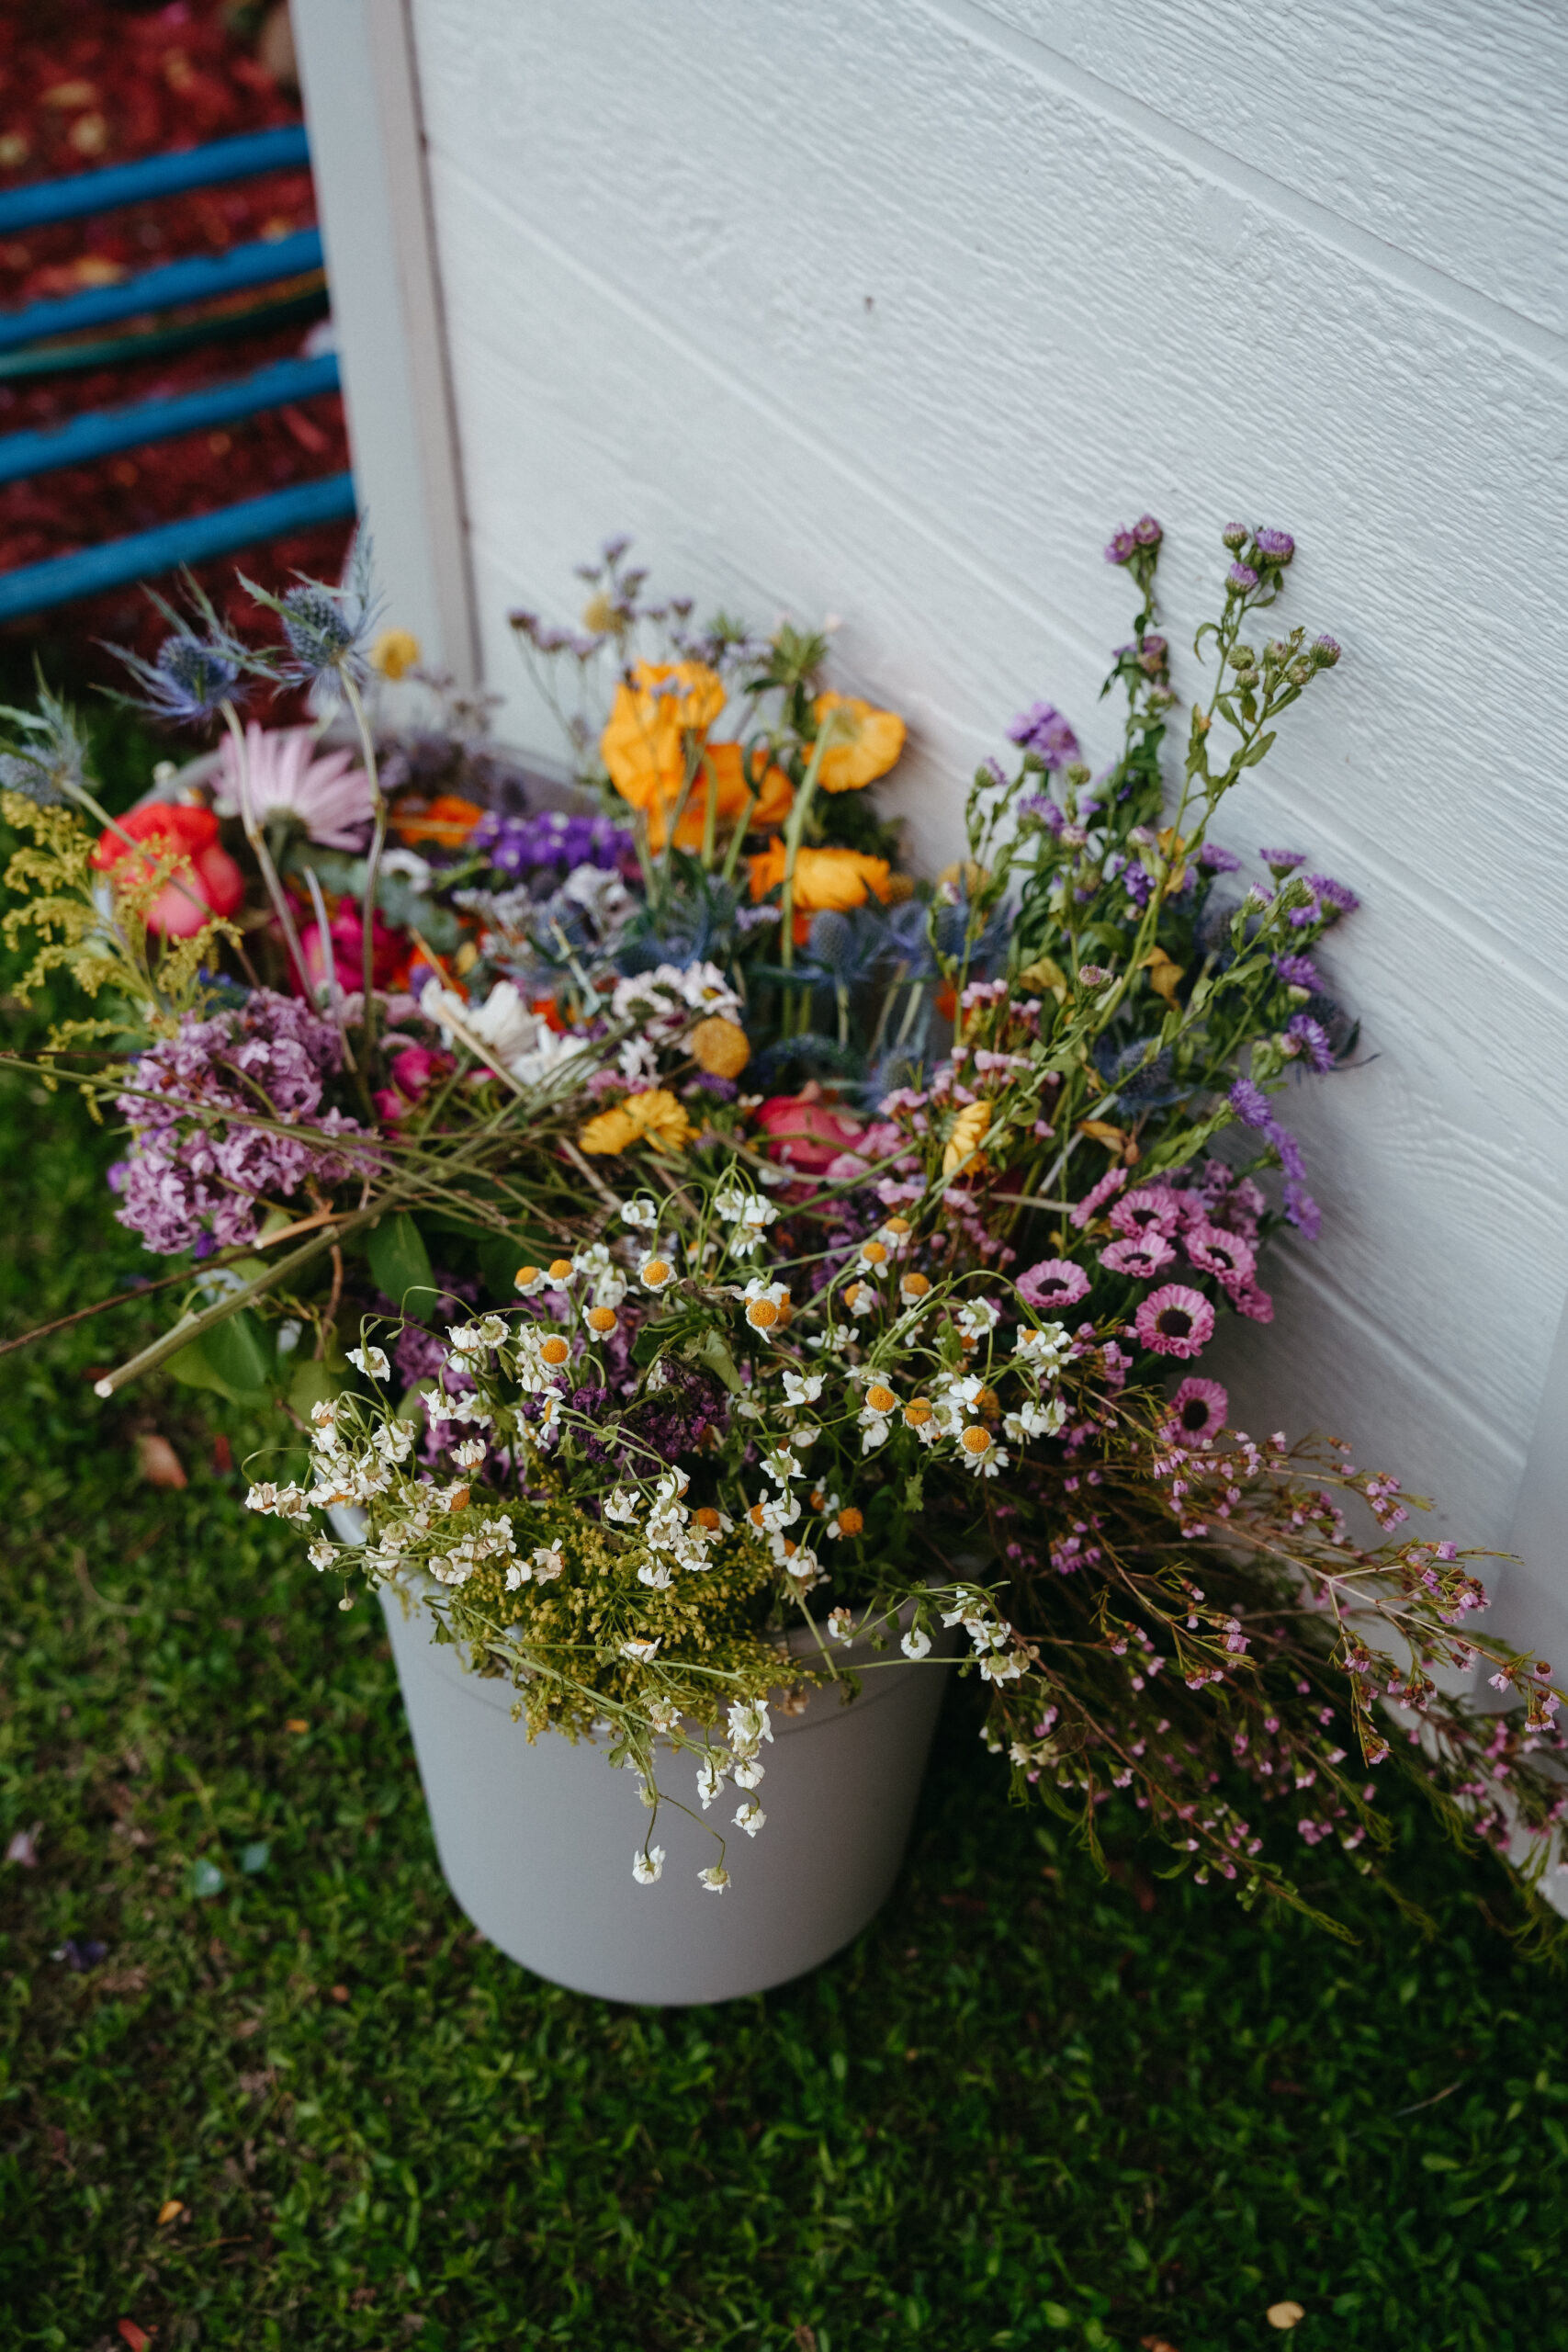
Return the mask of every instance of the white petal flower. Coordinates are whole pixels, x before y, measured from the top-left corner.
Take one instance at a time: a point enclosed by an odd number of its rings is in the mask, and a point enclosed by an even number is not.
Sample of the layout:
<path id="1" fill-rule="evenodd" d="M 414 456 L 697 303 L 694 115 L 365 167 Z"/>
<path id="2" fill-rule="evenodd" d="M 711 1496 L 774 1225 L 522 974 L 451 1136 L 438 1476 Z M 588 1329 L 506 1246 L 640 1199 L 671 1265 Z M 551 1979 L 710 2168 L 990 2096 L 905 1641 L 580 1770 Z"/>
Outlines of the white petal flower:
<path id="1" fill-rule="evenodd" d="M 250 1487 L 245 1497 L 245 1504 L 248 1509 L 268 1515 L 274 1514 L 276 1507 L 278 1490 L 273 1482 L 257 1482 Z"/>
<path id="2" fill-rule="evenodd" d="M 655 1846 L 646 1849 L 639 1849 L 634 1857 L 633 1871 L 637 1883 L 645 1885 L 656 1883 L 661 1874 L 666 1856 L 662 1847 Z"/>
<path id="3" fill-rule="evenodd" d="M 558 1547 L 538 1546 L 532 1553 L 532 1564 L 535 1577 L 541 1583 L 552 1581 L 563 1575 L 567 1565 L 564 1554 Z"/>
<path id="4" fill-rule="evenodd" d="M 721 1865 L 715 1865 L 699 1871 L 699 1879 L 705 1890 L 719 1893 L 726 1891 L 730 1883 L 728 1871 Z"/>
<path id="5" fill-rule="evenodd" d="M 827 1622 L 829 1634 L 841 1644 L 847 1644 L 854 1638 L 854 1623 L 852 1611 L 846 1607 L 840 1605 L 830 1611 Z"/>
<path id="6" fill-rule="evenodd" d="M 464 1441 L 453 1449 L 453 1461 L 463 1468 L 476 1468 L 484 1462 L 488 1449 L 486 1441 L 480 1437 L 475 1437 Z"/>
<path id="7" fill-rule="evenodd" d="M 648 1200 L 634 1200 L 623 1204 L 620 1210 L 621 1219 L 630 1227 L 651 1231 L 657 1227 L 659 1212 L 657 1204 Z"/>
<path id="8" fill-rule="evenodd" d="M 826 1375 L 819 1371 L 804 1374 L 786 1369 L 784 1374 L 784 1383 L 786 1401 L 792 1408 L 815 1403 L 821 1397 Z"/>
<path id="9" fill-rule="evenodd" d="M 930 1635 L 920 1627 L 915 1625 L 902 1637 L 900 1647 L 904 1654 L 912 1660 L 921 1660 L 930 1654 L 932 1645 Z"/>
<path id="10" fill-rule="evenodd" d="M 772 1743 L 773 1736 L 770 1723 L 768 1702 L 764 1700 L 732 1703 L 728 1709 L 728 1722 L 731 1744 L 738 1751 L 754 1750 L 763 1740 Z"/>
<path id="11" fill-rule="evenodd" d="M 486 1344 L 479 1326 L 475 1325 L 448 1326 L 447 1336 L 452 1350 L 460 1356 L 479 1352 Z"/>
<path id="12" fill-rule="evenodd" d="M 389 1381 L 390 1377 L 390 1366 L 388 1357 L 379 1347 L 370 1346 L 347 1351 L 347 1361 L 367 1376 L 379 1381 Z"/>
<path id="13" fill-rule="evenodd" d="M 604 1518 L 614 1522 L 626 1524 L 635 1521 L 642 1499 L 635 1491 L 618 1487 L 603 1500 L 602 1509 Z"/>
<path id="14" fill-rule="evenodd" d="M 755 1755 L 740 1758 L 734 1767 L 730 1776 L 738 1786 L 744 1790 L 754 1790 L 765 1776 L 765 1767 Z"/>
<path id="15" fill-rule="evenodd" d="M 765 1823 L 766 1815 L 756 1797 L 750 1797 L 739 1807 L 734 1817 L 734 1825 L 753 1838 Z"/>
<path id="16" fill-rule="evenodd" d="M 661 1645 L 660 1639 L 629 1638 L 620 1645 L 620 1655 L 634 1663 L 649 1664 L 657 1654 Z"/>
<path id="17" fill-rule="evenodd" d="M 320 1571 L 331 1566 L 338 1556 L 336 1547 L 325 1538 L 317 1538 L 308 1548 L 308 1556 L 314 1566 Z"/>
<path id="18" fill-rule="evenodd" d="M 704 1811 L 721 1794 L 731 1760 L 720 1751 L 710 1751 L 704 1756 L 698 1770 L 698 1792 Z"/>

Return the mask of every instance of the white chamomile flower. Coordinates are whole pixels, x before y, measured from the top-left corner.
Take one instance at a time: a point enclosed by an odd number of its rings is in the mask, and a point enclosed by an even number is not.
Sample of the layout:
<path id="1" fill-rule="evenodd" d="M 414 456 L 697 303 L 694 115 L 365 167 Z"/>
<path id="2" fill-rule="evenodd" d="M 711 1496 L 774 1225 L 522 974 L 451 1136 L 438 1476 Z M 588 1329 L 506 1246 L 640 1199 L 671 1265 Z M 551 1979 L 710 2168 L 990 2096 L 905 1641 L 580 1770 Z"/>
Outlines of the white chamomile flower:
<path id="1" fill-rule="evenodd" d="M 850 1315 L 857 1318 L 873 1311 L 877 1304 L 877 1294 L 871 1284 L 863 1281 L 857 1281 L 849 1284 L 840 1295 L 840 1302 Z"/>
<path id="2" fill-rule="evenodd" d="M 394 1419 L 382 1424 L 377 1430 L 373 1441 L 376 1453 L 386 1462 L 399 1464 L 404 1461 L 412 1449 L 413 1434 L 411 1425 L 400 1419 Z"/>
<path id="3" fill-rule="evenodd" d="M 660 1638 L 628 1638 L 620 1645 L 620 1655 L 634 1663 L 645 1665 L 651 1662 L 661 1645 Z"/>
<path id="4" fill-rule="evenodd" d="M 854 1623 L 852 1611 L 846 1607 L 840 1605 L 830 1611 L 827 1622 L 828 1630 L 830 1636 L 841 1644 L 849 1644 L 854 1638 Z"/>
<path id="5" fill-rule="evenodd" d="M 807 1421 L 796 1425 L 790 1434 L 790 1444 L 802 1449 L 808 1448 L 819 1439 L 822 1433 L 819 1427 Z"/>
<path id="6" fill-rule="evenodd" d="M 671 1258 L 650 1253 L 643 1257 L 638 1269 L 638 1277 L 644 1287 L 656 1294 L 667 1287 L 676 1279 L 676 1269 Z"/>
<path id="7" fill-rule="evenodd" d="M 768 1703 L 764 1701 L 733 1702 L 728 1709 L 728 1724 L 732 1747 L 740 1752 L 753 1750 L 763 1741 L 772 1742 L 773 1736 L 770 1722 Z"/>
<path id="8" fill-rule="evenodd" d="M 788 1480 L 805 1476 L 802 1466 L 795 1459 L 787 1442 L 782 1442 L 763 1455 L 761 1466 L 765 1474 L 781 1487 L 787 1485 Z"/>
<path id="9" fill-rule="evenodd" d="M 1027 1661 L 1020 1652 L 1002 1653 L 992 1651 L 979 1659 L 978 1668 L 981 1678 L 998 1685 L 1019 1679 L 1026 1671 Z"/>
<path id="10" fill-rule="evenodd" d="M 786 1404 L 795 1408 L 816 1403 L 821 1396 L 825 1382 L 825 1374 L 819 1371 L 803 1374 L 787 1368 L 783 1374 Z"/>
<path id="11" fill-rule="evenodd" d="M 722 1792 L 730 1760 L 719 1752 L 709 1751 L 704 1758 L 699 1767 L 697 1779 L 698 1793 L 704 1810 L 707 1809 Z"/>
<path id="12" fill-rule="evenodd" d="M 639 1849 L 634 1857 L 633 1869 L 634 1877 L 637 1883 L 645 1885 L 656 1883 L 660 1877 L 666 1857 L 664 1849 L 657 1845 L 645 1849 Z"/>
<path id="13" fill-rule="evenodd" d="M 913 1660 L 921 1660 L 930 1654 L 932 1646 L 930 1635 L 920 1626 L 913 1626 L 901 1639 L 900 1647 L 905 1656 Z"/>
<path id="14" fill-rule="evenodd" d="M 390 1364 L 384 1351 L 379 1347 L 369 1346 L 347 1351 L 347 1361 L 368 1377 L 384 1382 L 390 1379 Z"/>
<path id="15" fill-rule="evenodd" d="M 1066 1405 L 1058 1396 L 1045 1405 L 1029 1400 L 1003 1418 L 1004 1433 L 1016 1443 L 1022 1443 L 1027 1438 L 1058 1432 L 1066 1420 Z"/>
<path id="16" fill-rule="evenodd" d="M 734 1826 L 741 1829 L 750 1837 L 754 1838 L 765 1823 L 766 1815 L 758 1800 L 753 1796 L 743 1802 L 734 1816 Z"/>
<path id="17" fill-rule="evenodd" d="M 276 1510 L 278 1489 L 273 1482 L 258 1482 L 250 1486 L 245 1498 L 246 1508 L 271 1516 Z"/>
<path id="18" fill-rule="evenodd" d="M 743 1756 L 733 1767 L 731 1777 L 739 1787 L 744 1790 L 754 1790 L 765 1776 L 765 1768 L 758 1756 Z"/>
<path id="19" fill-rule="evenodd" d="M 338 1556 L 337 1548 L 323 1536 L 313 1541 L 308 1549 L 308 1556 L 315 1568 L 320 1571 L 333 1566 Z"/>
<path id="20" fill-rule="evenodd" d="M 488 1450 L 486 1441 L 480 1437 L 474 1437 L 464 1441 L 452 1450 L 454 1462 L 463 1468 L 476 1468 L 483 1463 Z"/>
<path id="21" fill-rule="evenodd" d="M 1054 1367 L 1057 1360 L 1069 1352 L 1071 1343 L 1065 1328 L 1060 1322 L 1050 1322 L 1039 1327 L 1024 1326 L 1020 1329 L 1015 1343 L 1015 1351 L 1027 1359 Z"/>
<path id="22" fill-rule="evenodd" d="M 958 1308 L 955 1319 L 961 1332 L 966 1337 L 976 1340 L 995 1329 L 999 1319 L 999 1309 L 988 1299 L 967 1300 Z"/>
<path id="23" fill-rule="evenodd" d="M 663 1558 L 656 1558 L 644 1562 L 637 1569 L 637 1580 L 651 1590 L 669 1590 L 674 1580 L 673 1570 L 669 1561 Z"/>
<path id="24" fill-rule="evenodd" d="M 618 1487 L 604 1499 L 602 1506 L 603 1516 L 608 1521 L 620 1524 L 629 1524 L 635 1521 L 641 1504 L 641 1498 L 635 1491 Z"/>
<path id="25" fill-rule="evenodd" d="M 531 1562 L 513 1560 L 508 1566 L 505 1577 L 505 1587 L 508 1591 L 515 1591 L 526 1583 L 532 1581 L 534 1571 Z"/>
<path id="26" fill-rule="evenodd" d="M 659 1215 L 657 1204 L 649 1200 L 634 1200 L 622 1204 L 620 1211 L 621 1219 L 629 1227 L 652 1231 L 657 1226 Z"/>
<path id="27" fill-rule="evenodd" d="M 723 1865 L 714 1865 L 699 1871 L 699 1881 L 705 1890 L 721 1894 L 728 1888 L 730 1883 L 729 1874 Z"/>
<path id="28" fill-rule="evenodd" d="M 535 1548 L 531 1557 L 535 1577 L 541 1583 L 556 1580 L 564 1573 L 567 1565 L 563 1550 L 554 1546 L 542 1545 Z"/>
<path id="29" fill-rule="evenodd" d="M 514 1277 L 513 1286 L 518 1295 L 526 1298 L 537 1296 L 548 1285 L 549 1278 L 544 1270 L 530 1262 L 519 1267 Z"/>

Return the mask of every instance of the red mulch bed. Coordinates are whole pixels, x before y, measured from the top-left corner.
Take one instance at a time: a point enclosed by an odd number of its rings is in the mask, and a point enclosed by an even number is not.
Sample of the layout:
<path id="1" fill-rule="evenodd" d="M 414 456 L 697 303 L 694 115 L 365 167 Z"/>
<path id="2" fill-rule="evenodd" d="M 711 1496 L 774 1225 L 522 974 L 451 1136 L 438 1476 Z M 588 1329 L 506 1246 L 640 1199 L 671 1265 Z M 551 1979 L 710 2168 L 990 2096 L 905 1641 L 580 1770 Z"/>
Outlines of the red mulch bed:
<path id="1" fill-rule="evenodd" d="M 276 53 L 259 31 L 265 11 L 197 0 L 152 8 L 109 5 L 109 0 L 0 0 L 0 189 L 299 120 L 299 95 L 275 79 L 262 57 Z M 340 400 L 329 396 L 211 431 L 0 487 L 0 571 L 346 469 L 349 461 Z M 309 173 L 294 171 L 167 198 L 0 241 L 0 307 L 16 308 L 165 262 L 310 226 L 316 216 Z M 296 324 L 196 351 L 0 385 L 0 434 L 58 422 L 78 413 L 189 390 L 298 353 L 308 331 Z M 120 673 L 94 643 L 107 637 L 151 651 L 164 628 L 141 591 L 127 588 L 0 628 L 12 657 L 37 649 L 51 667 L 100 679 Z M 347 539 L 347 526 L 333 524 L 197 569 L 218 606 L 243 624 L 254 610 L 233 584 L 236 561 L 268 588 L 285 586 L 296 569 L 335 578 Z"/>

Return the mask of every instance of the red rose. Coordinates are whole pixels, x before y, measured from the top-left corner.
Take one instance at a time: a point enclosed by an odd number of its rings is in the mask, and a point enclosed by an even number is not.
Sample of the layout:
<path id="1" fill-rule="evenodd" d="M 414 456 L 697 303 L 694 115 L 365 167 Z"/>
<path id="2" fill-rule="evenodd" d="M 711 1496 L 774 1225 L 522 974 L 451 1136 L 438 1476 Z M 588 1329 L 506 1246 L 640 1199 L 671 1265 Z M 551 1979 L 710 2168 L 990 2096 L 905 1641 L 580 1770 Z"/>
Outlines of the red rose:
<path id="1" fill-rule="evenodd" d="M 240 866 L 219 844 L 219 821 L 209 809 L 177 804 L 150 803 L 130 811 L 121 821 L 122 831 L 160 856 L 174 851 L 184 853 L 184 859 L 146 915 L 150 930 L 184 938 L 195 934 L 210 916 L 227 917 L 235 913 L 243 901 L 244 887 Z M 105 830 L 93 854 L 92 864 L 99 871 L 110 871 L 132 853 L 119 834 Z"/>
<path id="2" fill-rule="evenodd" d="M 815 1080 L 797 1095 L 772 1097 L 760 1105 L 752 1116 L 766 1140 L 763 1147 L 773 1159 L 810 1175 L 819 1175 L 842 1153 L 854 1148 L 863 1134 L 864 1120 L 825 1101 Z"/>

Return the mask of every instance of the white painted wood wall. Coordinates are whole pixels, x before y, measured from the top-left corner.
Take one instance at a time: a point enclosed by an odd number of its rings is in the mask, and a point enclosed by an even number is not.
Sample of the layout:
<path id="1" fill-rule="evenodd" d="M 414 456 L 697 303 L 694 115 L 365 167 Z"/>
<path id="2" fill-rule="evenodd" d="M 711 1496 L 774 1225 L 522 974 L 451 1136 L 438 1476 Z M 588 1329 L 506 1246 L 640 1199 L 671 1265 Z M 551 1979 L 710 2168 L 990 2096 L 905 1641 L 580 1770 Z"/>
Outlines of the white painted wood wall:
<path id="1" fill-rule="evenodd" d="M 1506 1544 L 1568 1281 L 1564 709 L 1568 11 L 1539 0 L 295 0 L 335 269 L 382 234 L 349 81 L 358 22 L 412 38 L 483 674 L 509 695 L 505 731 L 537 752 L 554 748 L 504 625 L 514 603 L 570 616 L 573 565 L 610 531 L 629 530 L 659 582 L 768 618 L 839 612 L 843 675 L 908 714 L 918 745 L 896 793 L 919 862 L 953 854 L 965 777 L 1021 704 L 1044 695 L 1065 707 L 1097 757 L 1113 743 L 1097 687 L 1131 600 L 1099 552 L 1111 526 L 1150 508 L 1166 522 L 1165 611 L 1178 646 L 1205 613 L 1229 516 L 1291 527 L 1301 543 L 1285 614 L 1340 636 L 1347 659 L 1296 715 L 1260 786 L 1226 809 L 1223 839 L 1298 844 L 1366 901 L 1324 958 L 1366 1026 L 1363 1067 L 1292 1097 L 1325 1216 L 1321 1244 L 1279 1251 L 1277 1323 L 1227 1340 L 1224 1369 L 1252 1425 L 1328 1426 L 1441 1501 L 1444 1533 Z M 373 514 L 397 509 L 414 486 L 376 436 L 389 383 L 344 325 L 355 458 Z M 1528 1639 L 1568 1639 L 1568 1567 L 1538 1545 Z M 1536 1462 L 1568 1451 L 1568 1354 Z M 393 595 L 426 609 L 428 582 L 406 563 Z"/>

